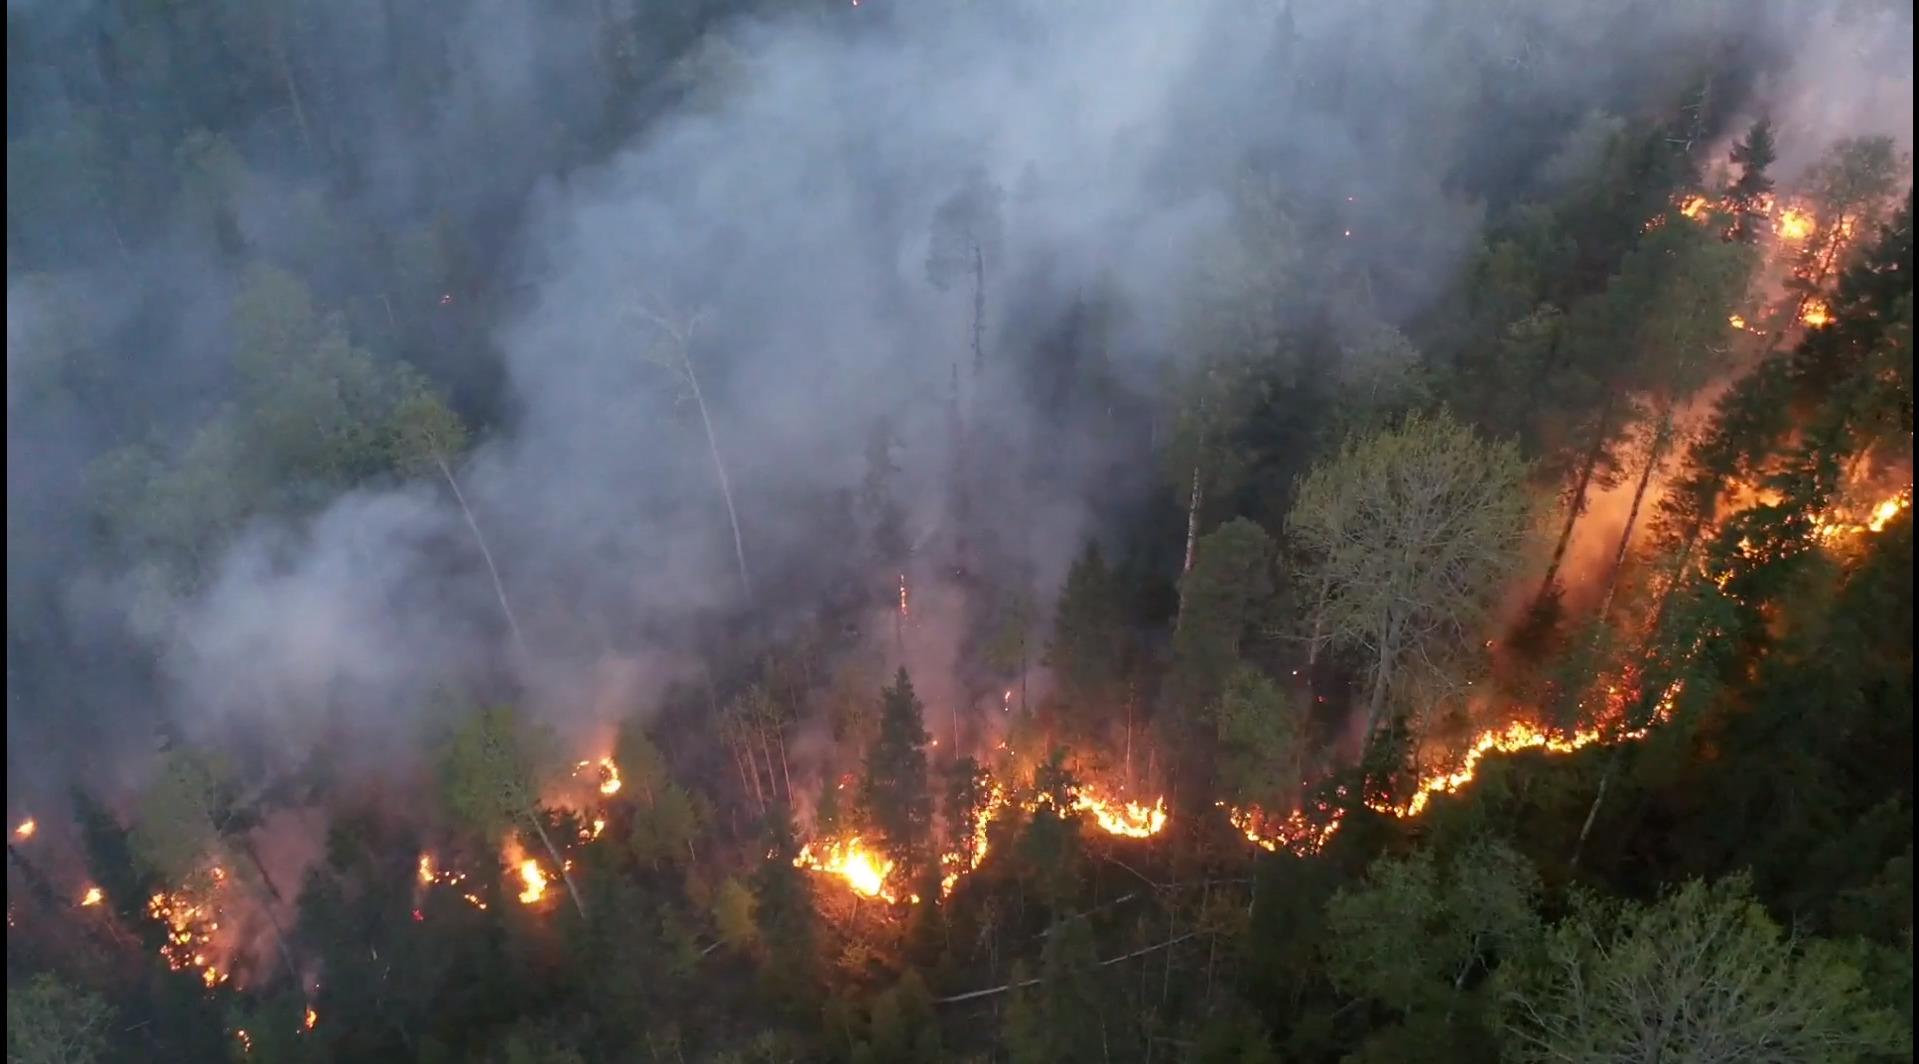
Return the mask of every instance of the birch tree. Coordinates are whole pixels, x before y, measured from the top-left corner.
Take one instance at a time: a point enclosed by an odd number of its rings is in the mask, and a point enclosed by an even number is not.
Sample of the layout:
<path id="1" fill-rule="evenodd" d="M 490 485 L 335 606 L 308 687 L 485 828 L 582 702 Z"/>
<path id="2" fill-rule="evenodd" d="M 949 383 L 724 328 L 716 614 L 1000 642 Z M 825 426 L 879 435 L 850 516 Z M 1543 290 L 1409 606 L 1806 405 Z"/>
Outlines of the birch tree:
<path id="1" fill-rule="evenodd" d="M 1371 660 L 1368 729 L 1377 732 L 1386 720 L 1391 694 L 1408 664 L 1432 665 L 1447 646 L 1469 636 L 1517 560 L 1532 523 L 1525 483 L 1526 467 L 1513 443 L 1485 441 L 1448 414 L 1409 416 L 1399 427 L 1349 439 L 1336 455 L 1314 467 L 1300 482 L 1287 529 L 1304 554 L 1304 578 L 1321 593 L 1316 623 L 1331 643 L 1362 648 Z"/>
<path id="2" fill-rule="evenodd" d="M 640 354 L 644 360 L 671 375 L 684 388 L 684 397 L 693 400 L 699 414 L 718 486 L 727 510 L 743 597 L 751 600 L 752 592 L 742 533 L 729 475 L 718 441 L 712 418 L 692 356 L 692 344 L 702 317 L 700 312 L 682 316 L 669 313 L 656 302 L 639 299 L 631 308 L 633 314 L 651 333 Z"/>
<path id="3" fill-rule="evenodd" d="M 440 767 L 442 788 L 449 810 L 476 833 L 489 838 L 515 827 L 531 827 L 561 875 L 577 911 L 585 917 L 583 904 L 568 867 L 545 828 L 539 797 L 539 781 L 550 762 L 543 735 L 524 727 L 512 707 L 482 708 L 465 719 L 441 754 Z"/>

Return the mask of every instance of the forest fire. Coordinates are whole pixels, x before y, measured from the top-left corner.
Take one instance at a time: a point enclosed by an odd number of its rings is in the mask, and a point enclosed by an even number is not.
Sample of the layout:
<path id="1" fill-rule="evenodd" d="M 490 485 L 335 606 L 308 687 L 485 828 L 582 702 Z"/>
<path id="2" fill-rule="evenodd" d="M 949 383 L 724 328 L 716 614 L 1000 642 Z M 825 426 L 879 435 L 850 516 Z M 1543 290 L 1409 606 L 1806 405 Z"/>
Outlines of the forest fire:
<path id="1" fill-rule="evenodd" d="M 1812 236 L 1818 227 L 1816 221 L 1809 211 L 1798 207 L 1787 207 L 1779 213 L 1773 229 L 1781 240 L 1792 242 L 1804 241 Z"/>
<path id="2" fill-rule="evenodd" d="M 211 988 L 227 981 L 229 974 L 221 969 L 209 955 L 215 933 L 221 926 L 210 902 L 197 901 L 185 890 L 168 893 L 155 893 L 149 900 L 147 910 L 150 917 L 167 926 L 167 937 L 160 950 L 171 971 L 197 969 L 204 985 Z M 224 880 L 224 874 L 215 868 L 213 881 L 216 885 Z"/>
<path id="3" fill-rule="evenodd" d="M 536 860 L 529 858 L 519 861 L 518 872 L 524 886 L 517 899 L 524 905 L 533 905 L 539 903 L 546 895 L 548 884 L 547 876 Z"/>
<path id="4" fill-rule="evenodd" d="M 1808 299 L 1802 308 L 1800 314 L 1800 321 L 1809 327 L 1816 328 L 1822 327 L 1832 322 L 1829 306 L 1821 299 Z"/>
<path id="5" fill-rule="evenodd" d="M 104 900 L 104 893 L 100 887 L 90 885 L 85 890 L 79 903 L 80 907 L 95 907 L 101 905 Z"/>
<path id="6" fill-rule="evenodd" d="M 596 760 L 584 760 L 577 762 L 573 773 L 576 777 L 590 769 L 594 770 L 597 777 L 596 786 L 599 794 L 604 797 L 613 797 L 621 791 L 623 784 L 618 767 L 612 757 L 604 756 Z"/>
<path id="7" fill-rule="evenodd" d="M 1096 826 L 1109 834 L 1131 838 L 1149 838 L 1159 833 L 1165 826 L 1168 819 L 1163 796 L 1156 799 L 1152 805 L 1106 799 L 1080 788 L 1074 795 L 1073 806 L 1076 811 L 1090 814 Z"/>
<path id="8" fill-rule="evenodd" d="M 25 819 L 14 829 L 13 833 L 16 838 L 24 841 L 32 838 L 37 831 L 37 821 L 30 817 Z"/>
<path id="9" fill-rule="evenodd" d="M 417 878 L 423 888 L 437 884 L 458 888 L 467 878 L 465 872 L 441 870 L 437 869 L 431 854 L 423 852 L 420 856 L 417 868 Z M 484 899 L 471 891 L 461 890 L 461 897 L 477 909 L 483 911 L 488 908 Z M 416 919 L 423 919 L 423 914 L 416 908 Z"/>
<path id="10" fill-rule="evenodd" d="M 1400 819 L 1413 819 L 1424 813 L 1435 796 L 1459 792 L 1475 780 L 1482 760 L 1489 755 L 1538 750 L 1553 754 L 1569 754 L 1601 742 L 1628 742 L 1643 739 L 1653 726 L 1667 718 L 1681 687 L 1677 682 L 1660 698 L 1651 724 L 1619 733 L 1600 723 L 1562 735 L 1523 719 L 1481 732 L 1453 768 L 1421 779 L 1410 798 L 1399 804 L 1368 800 L 1369 810 Z M 1273 853 L 1282 848 L 1302 857 L 1317 853 L 1339 828 L 1345 809 L 1322 801 L 1315 810 L 1325 819 L 1319 821 L 1300 810 L 1273 824 L 1256 808 L 1224 807 L 1232 824 L 1247 840 Z"/>
<path id="11" fill-rule="evenodd" d="M 817 851 L 812 843 L 804 845 L 794 861 L 795 866 L 838 877 L 857 893 L 865 897 L 882 899 L 890 903 L 899 900 L 887 885 L 887 879 L 894 867 L 894 862 L 867 847 L 860 837 L 855 837 L 827 844 Z"/>
<path id="12" fill-rule="evenodd" d="M 317 1025 L 317 1012 L 309 1005 L 305 1010 L 303 1018 L 303 1029 L 310 1031 Z"/>
<path id="13" fill-rule="evenodd" d="M 1898 493 L 1880 500 L 1858 520 L 1850 520 L 1844 517 L 1828 514 L 1814 517 L 1815 536 L 1824 543 L 1842 536 L 1881 532 L 1894 519 L 1912 505 L 1912 488 L 1908 487 Z"/>

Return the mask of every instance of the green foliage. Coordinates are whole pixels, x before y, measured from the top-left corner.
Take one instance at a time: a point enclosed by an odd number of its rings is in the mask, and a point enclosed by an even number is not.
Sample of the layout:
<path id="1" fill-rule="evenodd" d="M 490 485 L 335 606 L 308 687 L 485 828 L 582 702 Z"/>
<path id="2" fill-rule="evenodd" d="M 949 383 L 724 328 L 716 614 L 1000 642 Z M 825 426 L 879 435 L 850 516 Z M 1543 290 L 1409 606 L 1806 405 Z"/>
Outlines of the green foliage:
<path id="1" fill-rule="evenodd" d="M 1254 668 L 1243 665 L 1233 671 L 1218 702 L 1211 708 L 1218 742 L 1215 765 L 1221 798 L 1236 805 L 1255 805 L 1268 810 L 1285 810 L 1298 795 L 1308 750 L 1307 708 L 1302 697 L 1285 690 Z"/>
<path id="2" fill-rule="evenodd" d="M 1236 665 L 1248 631 L 1261 617 L 1274 588 L 1272 572 L 1274 546 L 1271 538 L 1258 524 L 1239 517 L 1200 539 L 1193 568 L 1181 582 L 1182 607 L 1173 647 L 1173 680 L 1176 702 L 1195 714 L 1210 701 Z"/>
<path id="3" fill-rule="evenodd" d="M 755 920 L 755 912 L 758 903 L 751 890 L 735 877 L 729 877 L 720 884 L 712 903 L 713 918 L 722 942 L 735 953 L 748 953 L 759 943 L 759 930 Z"/>
<path id="4" fill-rule="evenodd" d="M 1502 967 L 1499 978 L 1507 1058 L 1519 1061 L 1595 1062 L 1604 1061 L 1858 1061 L 1911 1052 L 1911 1027 L 1871 1002 L 1859 968 L 1831 943 L 1791 939 L 1750 897 L 1748 882 L 1736 877 L 1710 885 L 1695 880 L 1651 906 L 1587 904 L 1551 929 L 1541 948 Z"/>
<path id="5" fill-rule="evenodd" d="M 1126 639 L 1119 590 L 1096 541 L 1089 539 L 1067 574 L 1054 613 L 1054 627 L 1046 658 L 1059 682 L 1073 718 L 1089 722 L 1090 714 L 1108 711 L 1119 687 Z"/>
<path id="6" fill-rule="evenodd" d="M 220 847 L 220 782 L 217 764 L 191 752 L 177 749 L 164 753 L 154 777 L 142 794 L 135 823 L 129 837 L 132 854 L 143 868 L 169 884 L 200 883 Z"/>
<path id="7" fill-rule="evenodd" d="M 553 765 L 547 736 L 524 723 L 513 706 L 481 707 L 464 717 L 441 752 L 439 770 L 445 807 L 471 832 L 492 839 L 519 823 L 529 822 L 537 815 L 539 782 Z"/>
<path id="8" fill-rule="evenodd" d="M 924 708 L 915 694 L 905 668 L 899 669 L 893 685 L 882 692 L 878 734 L 867 755 L 861 793 L 863 806 L 883 838 L 885 851 L 911 879 L 930 858 L 932 806 L 925 749 L 930 737 L 922 724 Z"/>
<path id="9" fill-rule="evenodd" d="M 655 864 L 663 862 L 675 865 L 694 859 L 693 842 L 700 830 L 703 818 L 692 794 L 675 782 L 667 780 L 656 785 L 652 802 L 634 811 L 629 837 L 629 848 L 637 860 Z"/>
<path id="10" fill-rule="evenodd" d="M 1408 1017 L 1419 1012 L 1452 1011 L 1470 980 L 1532 945 L 1540 927 L 1536 909 L 1541 889 L 1538 876 L 1526 859 L 1500 840 L 1482 837 L 1442 860 L 1428 849 L 1404 859 L 1382 858 L 1371 866 L 1362 885 L 1336 893 L 1327 906 L 1327 972 L 1336 987 L 1346 993 L 1369 998 Z"/>
<path id="11" fill-rule="evenodd" d="M 50 974 L 42 973 L 18 988 L 10 983 L 7 993 L 6 1024 L 7 1057 L 9 1064 L 89 1064 L 104 1059 L 109 1047 L 108 1033 L 115 1016 L 114 1010 L 97 995 L 69 986 Z"/>

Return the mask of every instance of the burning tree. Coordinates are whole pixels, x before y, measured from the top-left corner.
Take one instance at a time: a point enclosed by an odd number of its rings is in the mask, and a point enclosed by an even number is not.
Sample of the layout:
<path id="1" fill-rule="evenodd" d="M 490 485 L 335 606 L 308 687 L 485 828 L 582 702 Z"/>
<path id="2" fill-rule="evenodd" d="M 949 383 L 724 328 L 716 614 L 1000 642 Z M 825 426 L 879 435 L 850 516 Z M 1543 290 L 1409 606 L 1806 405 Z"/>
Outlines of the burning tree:
<path id="1" fill-rule="evenodd" d="M 932 808 L 925 748 L 930 738 L 923 725 L 923 706 L 916 696 L 905 668 L 899 669 L 893 685 L 882 692 L 878 735 L 867 755 L 861 793 L 865 811 L 885 839 L 884 852 L 907 873 L 904 880 L 916 881 L 930 851 Z"/>
<path id="2" fill-rule="evenodd" d="M 584 907 L 567 865 L 545 829 L 538 787 L 549 761 L 545 736 L 522 725 L 517 713 L 509 706 L 481 708 L 462 722 L 443 752 L 439 771 L 448 809 L 477 835 L 491 839 L 513 827 L 531 827 L 562 877 L 577 911 L 584 917 Z"/>

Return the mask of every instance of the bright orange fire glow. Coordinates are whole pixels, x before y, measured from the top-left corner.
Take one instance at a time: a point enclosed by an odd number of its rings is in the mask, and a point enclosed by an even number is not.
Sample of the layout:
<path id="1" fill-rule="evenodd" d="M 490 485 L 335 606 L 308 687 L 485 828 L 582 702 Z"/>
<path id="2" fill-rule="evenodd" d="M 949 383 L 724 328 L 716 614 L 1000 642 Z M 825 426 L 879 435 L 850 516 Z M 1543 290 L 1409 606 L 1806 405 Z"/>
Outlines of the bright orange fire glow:
<path id="1" fill-rule="evenodd" d="M 229 976 L 209 957 L 207 952 L 220 925 L 211 901 L 197 899 L 186 889 L 169 893 L 156 893 L 150 897 L 147 909 L 150 917 L 166 925 L 167 937 L 160 950 L 171 971 L 198 969 L 202 982 L 210 988 L 225 982 Z M 225 878 L 223 870 L 215 868 L 212 889 L 216 891 Z"/>
<path id="2" fill-rule="evenodd" d="M 1420 780 L 1411 797 L 1397 805 L 1379 801 L 1367 801 L 1369 810 L 1404 820 L 1421 816 L 1436 795 L 1457 793 L 1475 780 L 1481 762 L 1489 755 L 1541 750 L 1553 754 L 1568 754 L 1603 741 L 1627 742 L 1644 738 L 1652 728 L 1648 726 L 1617 734 L 1601 726 L 1589 726 L 1561 736 L 1523 719 L 1481 732 L 1455 766 Z M 1320 823 L 1298 810 L 1277 823 L 1270 823 L 1259 809 L 1226 807 L 1230 823 L 1249 841 L 1273 853 L 1282 847 L 1301 856 L 1317 853 L 1337 831 L 1344 813 L 1343 807 L 1322 805 L 1318 811 L 1326 818 Z M 1667 719 L 1680 688 L 1676 683 L 1662 698 L 1654 712 L 1654 724 Z"/>
<path id="3" fill-rule="evenodd" d="M 1797 207 L 1788 207 L 1780 212 L 1774 226 L 1775 232 L 1780 239 L 1792 242 L 1804 241 L 1814 234 L 1817 228 L 1816 220 L 1807 210 Z"/>
<path id="4" fill-rule="evenodd" d="M 97 886 L 88 886 L 84 892 L 79 904 L 83 907 L 92 907 L 100 905 L 104 900 L 104 894 L 101 888 Z"/>
<path id="5" fill-rule="evenodd" d="M 1708 200 L 1704 196 L 1694 195 L 1687 198 L 1680 206 L 1680 213 L 1688 218 L 1697 220 L 1704 216 L 1709 206 Z"/>
<path id="6" fill-rule="evenodd" d="M 531 905 L 538 903 L 545 895 L 547 888 L 547 876 L 536 861 L 530 858 L 520 861 L 518 871 L 525 887 L 517 897 L 522 904 Z"/>
<path id="7" fill-rule="evenodd" d="M 244 1053 L 250 1053 L 252 1046 L 252 1041 L 248 1032 L 244 1029 L 236 1029 L 234 1033 L 242 1048 Z"/>
<path id="8" fill-rule="evenodd" d="M 317 1025 L 317 1012 L 309 1005 L 305 1010 L 303 1021 L 303 1028 L 306 1030 L 311 1030 Z"/>
<path id="9" fill-rule="evenodd" d="M 21 822 L 14 830 L 15 837 L 22 840 L 31 839 L 37 831 L 37 821 L 30 817 Z"/>
<path id="10" fill-rule="evenodd" d="M 818 850 L 810 843 L 804 846 L 794 861 L 795 866 L 839 877 L 857 893 L 865 897 L 882 899 L 890 903 L 898 900 L 897 895 L 888 887 L 887 880 L 896 863 L 868 847 L 856 836 L 845 840 L 826 844 Z"/>
<path id="11" fill-rule="evenodd" d="M 1832 321 L 1829 307 L 1824 301 L 1816 299 L 1808 299 L 1800 313 L 1800 321 L 1810 327 L 1816 328 L 1825 326 Z"/>
<path id="12" fill-rule="evenodd" d="M 1728 320 L 1732 328 L 1743 330 L 1747 328 L 1747 321 L 1741 315 L 1735 314 L 1731 314 Z"/>
<path id="13" fill-rule="evenodd" d="M 1150 806 L 1134 802 L 1121 803 L 1117 800 L 1108 800 L 1083 788 L 1075 792 L 1073 804 L 1075 810 L 1090 814 L 1095 824 L 1102 830 L 1110 834 L 1132 838 L 1147 838 L 1157 834 L 1165 827 L 1168 819 L 1163 795 Z"/>

